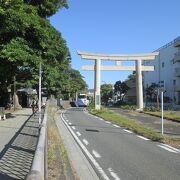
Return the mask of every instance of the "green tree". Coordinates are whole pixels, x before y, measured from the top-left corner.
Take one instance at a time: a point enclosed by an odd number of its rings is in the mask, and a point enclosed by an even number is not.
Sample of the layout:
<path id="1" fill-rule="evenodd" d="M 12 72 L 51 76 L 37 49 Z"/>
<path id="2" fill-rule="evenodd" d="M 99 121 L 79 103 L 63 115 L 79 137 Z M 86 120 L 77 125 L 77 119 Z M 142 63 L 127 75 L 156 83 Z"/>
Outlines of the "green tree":
<path id="1" fill-rule="evenodd" d="M 113 88 L 112 84 L 104 84 L 102 85 L 101 86 L 101 99 L 102 103 L 107 104 L 110 97 L 111 99 L 112 97 L 112 86 Z"/>
<path id="2" fill-rule="evenodd" d="M 69 81 L 70 93 L 72 94 L 73 98 L 75 98 L 75 94 L 79 92 L 83 91 L 87 89 L 87 85 L 85 81 L 84 81 L 82 76 L 79 72 L 79 71 L 72 69 L 70 69 L 69 72 L 70 76 Z"/>
<path id="3" fill-rule="evenodd" d="M 68 8 L 67 0 L 24 0 L 24 2 L 30 5 L 32 5 L 36 7 L 39 15 L 42 17 L 47 17 L 51 16 L 56 13 L 59 9 L 64 8 L 62 7 Z"/>
<path id="4" fill-rule="evenodd" d="M 114 91 L 118 96 L 119 94 L 119 98 L 122 102 L 123 100 L 125 95 L 129 89 L 129 88 L 126 84 L 125 82 L 117 81 L 114 86 Z"/>
<path id="5" fill-rule="evenodd" d="M 153 82 L 150 86 L 145 89 L 146 95 L 149 100 L 152 101 L 154 100 L 155 102 L 156 98 L 156 97 L 158 93 L 157 88 L 158 88 L 158 84 L 154 83 Z"/>
<path id="6" fill-rule="evenodd" d="M 136 81 L 136 71 L 133 71 L 133 73 L 129 75 L 128 76 L 128 80 L 131 80 Z"/>
<path id="7" fill-rule="evenodd" d="M 67 0 L 0 0 L 0 59 L 1 63 L 0 70 L 0 81 L 1 85 L 0 90 L 5 89 L 13 84 L 14 75 L 16 78 L 18 87 L 37 87 L 38 83 L 39 65 L 41 62 L 43 71 L 42 75 L 43 81 L 43 87 L 46 87 L 49 93 L 56 93 L 60 91 L 74 92 L 82 89 L 87 86 L 79 72 L 70 68 L 71 56 L 65 40 L 62 37 L 60 32 L 59 32 L 52 26 L 47 18 L 57 12 L 58 8 L 67 7 Z"/>
<path id="8" fill-rule="evenodd" d="M 29 5 L 20 3 L 22 1 L 10 1 L 12 6 L 13 2 L 15 4 L 10 8 L 10 3 L 3 6 L 1 6 L 0 17 L 1 24 L 0 25 L 0 58 L 1 62 L 0 73 L 0 80 L 1 84 L 5 84 L 5 81 L 7 86 L 13 83 L 13 77 L 15 76 L 20 85 L 24 84 L 33 86 L 38 83 L 38 69 L 40 61 L 43 65 L 44 73 L 45 74 L 44 78 L 45 84 L 53 88 L 57 84 L 53 81 L 58 81 L 58 78 L 53 78 L 58 76 L 58 72 L 62 77 L 62 68 L 67 68 L 70 62 L 70 54 L 65 41 L 61 36 L 61 34 L 50 24 L 49 20 L 40 17 L 37 12 L 34 6 Z M 7 73 L 5 78 L 4 73 Z"/>

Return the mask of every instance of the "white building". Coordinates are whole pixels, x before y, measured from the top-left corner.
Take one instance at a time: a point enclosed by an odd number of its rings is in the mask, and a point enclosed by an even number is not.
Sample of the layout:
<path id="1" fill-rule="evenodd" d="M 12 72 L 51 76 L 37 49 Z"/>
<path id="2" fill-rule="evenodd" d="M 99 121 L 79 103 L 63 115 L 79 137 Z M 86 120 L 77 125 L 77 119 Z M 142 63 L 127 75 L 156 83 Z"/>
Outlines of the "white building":
<path id="1" fill-rule="evenodd" d="M 157 50 L 159 54 L 154 61 L 148 61 L 144 62 L 144 65 L 154 65 L 155 67 L 155 71 L 151 72 L 144 72 L 144 88 L 148 87 L 149 86 L 153 83 L 159 84 L 159 82 L 164 82 L 165 86 L 165 91 L 166 89 L 165 96 L 166 96 L 172 99 L 172 101 L 176 104 L 180 104 L 180 36 Z"/>

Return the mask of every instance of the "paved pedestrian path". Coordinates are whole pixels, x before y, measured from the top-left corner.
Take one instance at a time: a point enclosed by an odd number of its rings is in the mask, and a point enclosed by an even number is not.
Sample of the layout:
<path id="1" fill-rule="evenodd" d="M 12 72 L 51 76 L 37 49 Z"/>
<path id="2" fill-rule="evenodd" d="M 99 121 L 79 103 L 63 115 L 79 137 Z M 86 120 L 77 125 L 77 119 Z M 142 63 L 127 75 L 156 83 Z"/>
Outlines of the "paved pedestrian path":
<path id="1" fill-rule="evenodd" d="M 135 111 L 123 110 L 119 108 L 109 108 L 117 113 L 121 114 L 121 115 L 138 122 L 139 123 L 148 128 L 154 129 L 157 132 L 161 132 L 161 118 L 157 117 L 156 117 L 142 113 L 137 112 Z M 180 123 L 171 121 L 169 120 L 164 119 L 164 134 L 165 134 L 172 137 L 180 138 Z"/>
<path id="2" fill-rule="evenodd" d="M 25 109 L 19 110 L 14 113 L 10 114 L 10 117 L 5 120 L 1 120 L 0 123 L 0 180 L 5 180 L 24 179 L 30 170 L 35 151 L 38 139 L 39 132 L 38 123 L 38 116 L 32 116 L 31 113 L 32 113 L 31 109 L 26 108 L 28 109 Z"/>

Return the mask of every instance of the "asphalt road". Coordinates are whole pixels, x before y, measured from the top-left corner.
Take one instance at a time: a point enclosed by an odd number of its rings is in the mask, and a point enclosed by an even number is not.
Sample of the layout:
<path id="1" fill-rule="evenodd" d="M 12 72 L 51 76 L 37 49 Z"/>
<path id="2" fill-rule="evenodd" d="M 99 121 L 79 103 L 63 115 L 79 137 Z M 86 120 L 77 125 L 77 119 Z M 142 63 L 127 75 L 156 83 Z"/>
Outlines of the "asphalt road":
<path id="1" fill-rule="evenodd" d="M 88 159 L 97 173 L 100 179 L 125 180 L 180 180 L 180 150 L 157 142 L 152 142 L 152 141 L 137 135 L 121 127 L 89 114 L 81 108 L 73 108 L 66 110 L 61 114 L 61 118 Z"/>

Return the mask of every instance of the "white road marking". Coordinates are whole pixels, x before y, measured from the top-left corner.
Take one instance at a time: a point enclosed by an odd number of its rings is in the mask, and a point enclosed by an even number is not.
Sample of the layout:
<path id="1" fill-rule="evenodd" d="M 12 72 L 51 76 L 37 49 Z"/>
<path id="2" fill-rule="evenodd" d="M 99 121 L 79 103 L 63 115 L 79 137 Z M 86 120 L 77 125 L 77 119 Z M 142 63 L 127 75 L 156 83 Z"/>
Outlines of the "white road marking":
<path id="1" fill-rule="evenodd" d="M 112 125 L 115 127 L 119 128 L 121 127 L 115 124 Z"/>
<path id="2" fill-rule="evenodd" d="M 78 132 L 76 132 L 78 136 L 81 136 L 81 133 L 77 131 Z"/>
<path id="3" fill-rule="evenodd" d="M 112 169 L 113 168 L 108 168 L 108 170 L 111 175 L 114 179 L 115 180 L 121 180 L 118 176 Z"/>
<path id="4" fill-rule="evenodd" d="M 126 129 L 123 129 L 124 131 L 132 134 L 133 132 Z"/>
<path id="5" fill-rule="evenodd" d="M 144 140 L 148 141 L 149 139 L 139 135 L 136 136 Z"/>
<path id="6" fill-rule="evenodd" d="M 178 153 L 178 152 L 165 146 L 161 145 L 156 145 L 170 152 L 177 153 Z"/>
<path id="7" fill-rule="evenodd" d="M 73 137 L 74 137 L 76 141 L 83 150 L 94 165 L 102 177 L 106 180 L 110 180 L 109 178 L 101 167 L 96 160 L 91 154 L 80 140 L 73 131 L 70 126 L 68 126 L 66 122 L 62 116 L 62 115 L 61 113 L 61 118 L 71 133 Z"/>
<path id="8" fill-rule="evenodd" d="M 110 124 L 112 123 L 108 121 L 104 121 L 106 122 L 105 123 Z"/>
<path id="9" fill-rule="evenodd" d="M 104 121 L 102 118 L 99 118 L 99 120 Z"/>
<path id="10" fill-rule="evenodd" d="M 94 150 L 92 150 L 93 155 L 97 158 L 101 158 L 100 154 Z"/>
<path id="11" fill-rule="evenodd" d="M 76 129 L 73 125 L 72 128 L 73 129 L 75 130 Z"/>
<path id="12" fill-rule="evenodd" d="M 180 150 L 169 145 L 161 143 L 162 146 L 165 146 L 173 150 L 178 152 L 179 154 L 180 152 Z"/>
<path id="13" fill-rule="evenodd" d="M 90 143 L 85 139 L 83 139 L 84 144 L 87 145 Z"/>
<path id="14" fill-rule="evenodd" d="M 72 123 L 69 123 L 69 125 L 72 125 Z"/>

